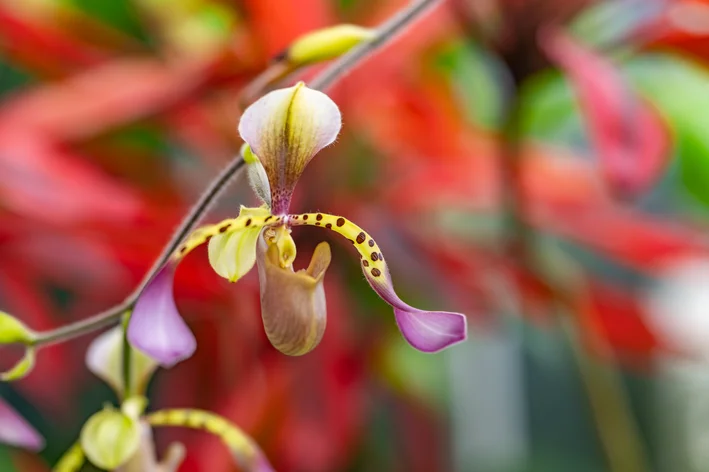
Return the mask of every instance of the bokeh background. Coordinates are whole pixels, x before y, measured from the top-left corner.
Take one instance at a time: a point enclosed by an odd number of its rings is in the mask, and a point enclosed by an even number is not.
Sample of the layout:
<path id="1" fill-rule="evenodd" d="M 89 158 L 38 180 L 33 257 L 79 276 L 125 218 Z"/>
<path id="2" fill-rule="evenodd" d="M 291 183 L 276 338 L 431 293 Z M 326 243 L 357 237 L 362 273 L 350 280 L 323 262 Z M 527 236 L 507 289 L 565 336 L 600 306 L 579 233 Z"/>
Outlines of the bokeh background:
<path id="1" fill-rule="evenodd" d="M 150 389 L 152 407 L 194 407 L 214 410 L 242 426 L 256 439 L 279 471 L 573 472 L 709 471 L 709 48 L 709 0 L 450 0 L 441 4 L 330 90 L 343 113 L 344 127 L 337 143 L 313 160 L 297 189 L 292 209 L 348 215 L 378 239 L 402 297 L 416 306 L 465 312 L 469 317 L 470 341 L 435 356 L 418 353 L 402 340 L 389 307 L 368 288 L 350 246 L 312 227 L 294 231 L 302 261 L 323 238 L 334 246 L 334 262 L 326 277 L 329 319 L 322 345 L 302 359 L 283 356 L 270 346 L 261 327 L 256 273 L 231 286 L 210 270 L 204 249 L 190 256 L 179 268 L 175 290 L 179 307 L 200 341 L 196 356 L 156 376 Z M 0 0 L 0 307 L 36 329 L 47 329 L 91 315 L 121 300 L 138 283 L 185 212 L 211 179 L 238 150 L 239 91 L 301 33 L 340 22 L 377 25 L 406 3 L 398 0 Z M 46 436 L 48 446 L 39 456 L 0 446 L 1 472 L 46 471 L 76 438 L 84 421 L 114 395 L 83 367 L 89 336 L 41 351 L 34 373 L 14 385 L 0 384 L 0 393 Z M 178 439 L 189 447 L 183 471 L 236 471 L 219 441 L 198 431 L 158 431 L 159 447 Z M 241 204 L 255 204 L 245 181 L 236 182 L 209 218 L 233 216 Z"/>

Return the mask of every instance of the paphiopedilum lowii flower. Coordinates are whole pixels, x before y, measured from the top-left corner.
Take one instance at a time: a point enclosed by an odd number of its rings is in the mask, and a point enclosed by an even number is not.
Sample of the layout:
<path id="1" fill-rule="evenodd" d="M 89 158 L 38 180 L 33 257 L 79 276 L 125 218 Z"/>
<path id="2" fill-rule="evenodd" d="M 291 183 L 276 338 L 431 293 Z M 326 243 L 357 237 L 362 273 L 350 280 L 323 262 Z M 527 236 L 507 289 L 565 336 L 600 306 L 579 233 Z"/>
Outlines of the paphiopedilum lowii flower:
<path id="1" fill-rule="evenodd" d="M 123 372 L 124 353 L 123 330 L 121 325 L 105 333 L 94 340 L 87 352 L 86 361 L 88 368 L 112 387 L 121 400 L 120 409 L 109 405 L 90 417 L 83 426 L 79 441 L 67 451 L 54 467 L 54 472 L 78 472 L 86 460 L 101 468 L 118 472 L 177 472 L 185 456 L 185 447 L 179 443 L 174 443 L 169 446 L 162 460 L 158 460 L 153 437 L 153 429 L 157 427 L 176 426 L 202 430 L 218 436 L 228 448 L 241 470 L 252 472 L 274 472 L 269 462 L 254 441 L 241 430 L 226 419 L 210 412 L 190 409 L 164 410 L 146 413 L 147 399 L 142 396 L 157 365 L 153 360 L 131 349 L 130 366 L 130 390 L 124 385 Z M 0 441 L 2 438 L 2 423 L 0 423 Z"/>
<path id="2" fill-rule="evenodd" d="M 195 345 L 194 338 L 178 313 L 172 297 L 172 280 L 175 269 L 180 260 L 197 246 L 209 242 L 209 261 L 218 274 L 235 283 L 258 263 L 261 292 L 262 317 L 268 338 L 277 349 L 289 355 L 306 354 L 320 342 L 326 323 L 326 308 L 323 278 L 331 260 L 328 243 L 321 243 L 315 251 L 308 269 L 295 272 L 293 267 L 297 249 L 290 233 L 293 227 L 307 225 L 329 229 L 347 238 L 358 251 L 362 270 L 368 282 L 377 294 L 393 307 L 397 323 L 405 339 L 414 347 L 425 352 L 437 352 L 466 338 L 466 318 L 458 313 L 419 310 L 406 304 L 395 293 L 387 265 L 380 248 L 373 238 L 360 227 L 343 217 L 324 213 L 288 214 L 290 200 L 296 184 L 306 166 L 316 153 L 334 141 L 341 127 L 341 117 L 338 108 L 328 96 L 300 83 L 292 87 L 271 92 L 257 101 L 244 112 L 239 125 L 239 131 L 246 144 L 242 150 L 252 185 L 265 204 L 259 208 L 241 208 L 238 217 L 196 230 L 177 251 L 145 290 L 136 305 L 128 328 L 129 339 L 135 347 L 168 366 L 191 355 Z"/>

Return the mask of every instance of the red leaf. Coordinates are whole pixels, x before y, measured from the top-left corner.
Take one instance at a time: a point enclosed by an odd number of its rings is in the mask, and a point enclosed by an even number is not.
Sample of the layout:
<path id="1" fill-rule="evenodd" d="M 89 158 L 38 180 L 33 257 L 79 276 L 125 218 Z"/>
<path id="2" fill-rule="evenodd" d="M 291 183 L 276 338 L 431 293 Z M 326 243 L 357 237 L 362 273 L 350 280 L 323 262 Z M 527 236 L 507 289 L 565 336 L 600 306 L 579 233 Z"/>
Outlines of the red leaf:
<path id="1" fill-rule="evenodd" d="M 578 94 L 582 110 L 585 115 L 591 140 L 610 188 L 622 196 L 631 196 L 648 189 L 658 178 L 667 158 L 669 139 L 667 131 L 657 112 L 647 103 L 636 96 L 630 89 L 612 63 L 582 46 L 560 30 L 550 30 L 540 37 L 541 44 L 548 54 L 569 76 Z"/>

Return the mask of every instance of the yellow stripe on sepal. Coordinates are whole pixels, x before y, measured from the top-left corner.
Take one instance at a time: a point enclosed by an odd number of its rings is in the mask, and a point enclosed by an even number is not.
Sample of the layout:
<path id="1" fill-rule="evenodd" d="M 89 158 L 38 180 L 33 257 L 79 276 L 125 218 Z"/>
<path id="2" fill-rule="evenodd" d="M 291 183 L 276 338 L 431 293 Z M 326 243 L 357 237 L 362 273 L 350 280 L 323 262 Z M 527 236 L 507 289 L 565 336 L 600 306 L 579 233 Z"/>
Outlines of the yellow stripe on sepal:
<path id="1" fill-rule="evenodd" d="M 52 470 L 54 472 L 76 472 L 80 470 L 85 461 L 85 456 L 79 443 L 75 443 L 71 448 L 64 453 Z"/>

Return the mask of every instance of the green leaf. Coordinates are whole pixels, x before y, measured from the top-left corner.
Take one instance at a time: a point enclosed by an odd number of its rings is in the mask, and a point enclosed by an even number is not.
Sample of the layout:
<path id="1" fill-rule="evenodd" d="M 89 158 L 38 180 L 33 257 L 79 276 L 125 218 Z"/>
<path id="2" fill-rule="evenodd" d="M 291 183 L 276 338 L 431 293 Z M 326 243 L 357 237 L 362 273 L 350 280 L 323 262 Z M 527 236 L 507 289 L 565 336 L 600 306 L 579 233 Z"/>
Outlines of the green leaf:
<path id="1" fill-rule="evenodd" d="M 666 54 L 641 55 L 629 62 L 626 69 L 633 84 L 656 106 L 668 122 L 674 135 L 682 184 L 688 192 L 706 207 L 709 206 L 709 115 L 706 111 L 709 107 L 709 71 L 686 59 Z"/>
<path id="2" fill-rule="evenodd" d="M 0 445 L 0 469 L 4 472 L 15 472 L 18 470 L 14 466 L 7 447 Z"/>
<path id="3" fill-rule="evenodd" d="M 461 108 L 471 121 L 484 128 L 495 129 L 500 122 L 502 100 L 500 83 L 500 69 L 493 57 L 477 44 L 470 42 L 455 42 L 445 46 L 434 55 L 432 67 L 446 76 L 459 100 Z"/>

